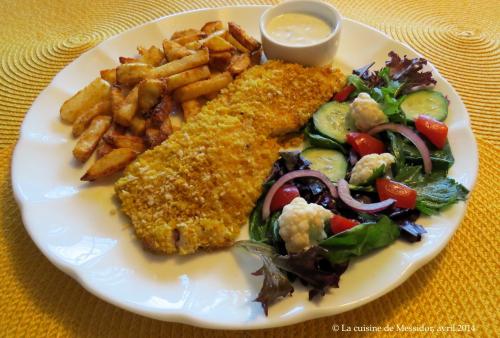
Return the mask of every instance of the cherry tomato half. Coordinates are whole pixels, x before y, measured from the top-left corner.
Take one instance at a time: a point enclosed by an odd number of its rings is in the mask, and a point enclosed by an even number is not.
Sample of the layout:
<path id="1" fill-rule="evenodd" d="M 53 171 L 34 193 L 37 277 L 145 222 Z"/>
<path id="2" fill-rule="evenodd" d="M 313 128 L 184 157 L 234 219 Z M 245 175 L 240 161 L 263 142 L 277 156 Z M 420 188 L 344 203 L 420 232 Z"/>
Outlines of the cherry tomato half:
<path id="1" fill-rule="evenodd" d="M 391 198 L 396 200 L 395 206 L 401 208 L 405 208 L 414 209 L 416 204 L 417 192 L 413 189 L 401 183 L 393 181 L 389 179 L 384 178 L 380 178 L 376 180 L 376 187 L 379 197 L 381 201 Z"/>
<path id="2" fill-rule="evenodd" d="M 359 224 L 359 222 L 358 221 L 346 218 L 337 214 L 334 214 L 330 221 L 330 229 L 333 234 L 339 233 L 343 231 L 347 230 Z"/>
<path id="3" fill-rule="evenodd" d="M 356 88 L 352 85 L 347 85 L 347 86 L 342 89 L 342 90 L 335 94 L 334 99 L 335 101 L 339 102 L 343 102 L 347 100 L 349 96 Z"/>
<path id="4" fill-rule="evenodd" d="M 272 199 L 270 207 L 271 212 L 277 211 L 282 209 L 286 205 L 290 203 L 293 199 L 300 196 L 298 188 L 291 184 L 285 184 L 277 190 L 275 194 Z"/>
<path id="5" fill-rule="evenodd" d="M 351 145 L 356 153 L 357 153 L 361 156 L 363 156 L 374 153 L 379 154 L 383 153 L 385 149 L 383 142 L 374 137 L 370 135 L 365 133 L 353 132 L 349 132 L 347 135 L 347 143 Z"/>
<path id="6" fill-rule="evenodd" d="M 415 122 L 416 129 L 422 134 L 428 138 L 430 142 L 434 144 L 437 148 L 441 149 L 445 146 L 447 138 L 448 128 L 446 124 L 431 117 L 426 115 L 419 115 Z"/>

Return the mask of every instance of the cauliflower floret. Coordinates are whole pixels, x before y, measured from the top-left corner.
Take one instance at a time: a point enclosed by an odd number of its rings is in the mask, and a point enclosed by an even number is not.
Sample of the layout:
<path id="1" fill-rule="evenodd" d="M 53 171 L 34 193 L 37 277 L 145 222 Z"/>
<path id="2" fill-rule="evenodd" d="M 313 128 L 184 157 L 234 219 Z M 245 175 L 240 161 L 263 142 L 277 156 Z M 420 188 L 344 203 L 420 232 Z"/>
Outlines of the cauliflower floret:
<path id="1" fill-rule="evenodd" d="M 384 112 L 381 109 L 379 105 L 375 100 L 371 98 L 369 94 L 363 92 L 358 94 L 357 98 L 352 102 L 350 106 L 350 110 L 351 116 L 357 129 L 362 131 L 366 131 L 378 125 L 388 122 L 388 119 Z"/>
<path id="2" fill-rule="evenodd" d="M 389 153 L 384 153 L 382 154 L 371 154 L 363 156 L 355 165 L 352 171 L 349 183 L 355 185 L 362 185 L 368 183 L 368 181 L 372 176 L 375 170 L 379 169 L 383 164 L 385 167 L 385 171 L 389 170 L 390 166 L 396 161 L 393 155 Z"/>
<path id="3" fill-rule="evenodd" d="M 285 242 L 286 248 L 289 253 L 296 253 L 317 244 L 322 240 L 326 238 L 326 234 L 324 230 L 324 222 L 333 216 L 332 212 L 317 204 L 312 203 L 308 205 L 307 201 L 300 197 L 296 197 L 293 201 L 284 207 L 282 213 L 278 219 L 279 227 L 279 234 Z"/>

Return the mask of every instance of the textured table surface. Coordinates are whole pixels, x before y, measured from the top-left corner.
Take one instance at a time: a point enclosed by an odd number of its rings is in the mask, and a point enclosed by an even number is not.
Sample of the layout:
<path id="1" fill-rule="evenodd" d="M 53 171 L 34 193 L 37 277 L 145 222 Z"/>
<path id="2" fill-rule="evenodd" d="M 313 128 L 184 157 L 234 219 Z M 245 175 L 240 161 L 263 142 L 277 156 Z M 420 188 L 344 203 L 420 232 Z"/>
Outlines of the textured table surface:
<path id="1" fill-rule="evenodd" d="M 13 197 L 10 182 L 10 158 L 23 117 L 38 94 L 65 65 L 100 42 L 127 29 L 163 16 L 191 9 L 232 5 L 274 3 L 266 1 L 114 1 L 4 1 L 0 2 L 3 23 L 0 35 L 0 179 L 0 336 L 76 336 L 143 337 L 148 336 L 209 337 L 255 336 L 260 337 L 333 336 L 332 325 L 359 326 L 427 326 L 474 325 L 476 331 L 466 334 L 485 337 L 499 335 L 499 288 L 499 249 L 498 236 L 500 191 L 498 161 L 500 110 L 500 3 L 493 1 L 410 0 L 404 1 L 371 0 L 353 1 L 341 0 L 333 2 L 345 16 L 369 24 L 410 45 L 430 60 L 458 91 L 469 111 L 479 148 L 480 160 L 479 179 L 470 199 L 466 215 L 457 232 L 443 252 L 394 291 L 365 306 L 340 315 L 314 320 L 284 328 L 246 332 L 206 330 L 187 325 L 161 322 L 132 314 L 101 301 L 87 292 L 77 283 L 54 267 L 37 249 L 25 231 Z M 364 333 L 370 336 L 384 336 L 384 333 Z M 363 334 L 340 332 L 341 336 Z"/>

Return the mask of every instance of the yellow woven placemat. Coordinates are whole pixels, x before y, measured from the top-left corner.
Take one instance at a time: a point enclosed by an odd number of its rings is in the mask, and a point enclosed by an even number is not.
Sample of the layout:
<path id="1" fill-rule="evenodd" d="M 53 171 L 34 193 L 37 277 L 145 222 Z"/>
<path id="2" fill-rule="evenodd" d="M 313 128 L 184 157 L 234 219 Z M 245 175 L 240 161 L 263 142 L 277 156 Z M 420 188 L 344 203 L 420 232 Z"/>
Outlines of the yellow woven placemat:
<path id="1" fill-rule="evenodd" d="M 344 325 L 353 329 L 371 326 L 426 326 L 475 325 L 476 332 L 467 334 L 486 337 L 498 335 L 499 310 L 498 270 L 499 244 L 497 239 L 499 192 L 498 146 L 499 140 L 500 75 L 499 26 L 500 6 L 496 1 L 409 0 L 405 1 L 371 0 L 334 2 L 344 15 L 381 29 L 396 39 L 407 43 L 426 56 L 455 87 L 463 99 L 471 115 L 473 129 L 478 140 L 480 159 L 480 172 L 478 182 L 469 202 L 467 214 L 458 231 L 444 251 L 434 260 L 414 274 L 407 282 L 382 298 L 360 308 L 347 313 L 278 329 L 254 331 L 250 333 L 206 330 L 180 324 L 164 323 L 132 314 L 101 301 L 82 289 L 78 284 L 51 265 L 36 248 L 25 231 L 11 191 L 9 167 L 12 149 L 24 114 L 39 93 L 59 70 L 82 53 L 107 38 L 129 28 L 165 15 L 190 9 L 238 4 L 262 4 L 268 1 L 116 1 L 0 1 L 3 25 L 0 34 L 0 152 L 0 336 L 76 336 L 141 337 L 145 336 L 204 337 L 256 336 L 261 337 L 333 336 L 332 325 Z"/>

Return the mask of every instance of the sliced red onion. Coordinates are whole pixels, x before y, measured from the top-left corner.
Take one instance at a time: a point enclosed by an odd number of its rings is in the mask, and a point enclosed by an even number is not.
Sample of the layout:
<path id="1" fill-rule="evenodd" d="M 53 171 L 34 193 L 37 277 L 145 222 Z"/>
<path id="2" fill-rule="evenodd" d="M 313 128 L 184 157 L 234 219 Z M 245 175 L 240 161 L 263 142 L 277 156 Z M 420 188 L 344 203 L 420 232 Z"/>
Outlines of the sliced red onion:
<path id="1" fill-rule="evenodd" d="M 334 184 L 322 173 L 318 171 L 312 170 L 297 170 L 288 173 L 284 175 L 280 178 L 272 185 L 267 194 L 264 201 L 262 209 L 262 217 L 265 221 L 270 215 L 270 208 L 271 202 L 274 196 L 278 189 L 291 180 L 296 178 L 307 177 L 313 177 L 319 179 L 329 190 L 333 198 L 338 198 L 337 190 Z"/>
<path id="2" fill-rule="evenodd" d="M 352 197 L 349 188 L 348 181 L 342 179 L 337 182 L 338 192 L 340 198 L 343 202 L 354 210 L 360 212 L 371 213 L 375 213 L 385 209 L 392 205 L 396 201 L 393 199 L 388 199 L 380 202 L 367 204 L 359 202 Z"/>
<path id="3" fill-rule="evenodd" d="M 349 153 L 349 157 L 348 158 L 351 165 L 353 166 L 358 162 L 359 158 L 357 154 L 351 149 Z"/>
<path id="4" fill-rule="evenodd" d="M 422 157 L 423 161 L 424 170 L 426 174 L 431 173 L 432 169 L 432 163 L 429 150 L 423 139 L 418 136 L 413 130 L 403 125 L 396 124 L 392 123 L 387 123 L 375 127 L 368 131 L 368 134 L 373 135 L 379 133 L 379 132 L 388 130 L 400 133 L 412 142 L 416 147 L 419 151 Z"/>

